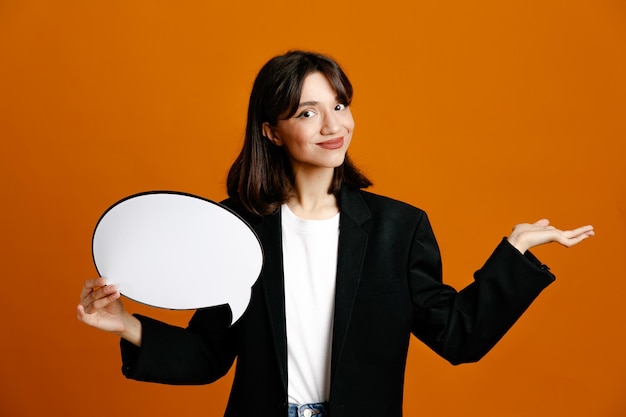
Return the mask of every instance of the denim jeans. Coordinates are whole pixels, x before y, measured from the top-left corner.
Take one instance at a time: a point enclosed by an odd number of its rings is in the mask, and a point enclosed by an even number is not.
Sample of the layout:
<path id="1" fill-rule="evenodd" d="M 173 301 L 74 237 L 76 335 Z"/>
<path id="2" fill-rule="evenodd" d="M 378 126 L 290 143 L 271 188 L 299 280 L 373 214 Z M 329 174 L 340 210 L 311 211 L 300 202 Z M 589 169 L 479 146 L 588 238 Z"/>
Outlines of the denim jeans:
<path id="1" fill-rule="evenodd" d="M 312 404 L 304 404 L 300 405 L 296 404 L 289 404 L 288 413 L 288 417 L 329 417 L 328 410 L 328 403 L 314 403 Z"/>

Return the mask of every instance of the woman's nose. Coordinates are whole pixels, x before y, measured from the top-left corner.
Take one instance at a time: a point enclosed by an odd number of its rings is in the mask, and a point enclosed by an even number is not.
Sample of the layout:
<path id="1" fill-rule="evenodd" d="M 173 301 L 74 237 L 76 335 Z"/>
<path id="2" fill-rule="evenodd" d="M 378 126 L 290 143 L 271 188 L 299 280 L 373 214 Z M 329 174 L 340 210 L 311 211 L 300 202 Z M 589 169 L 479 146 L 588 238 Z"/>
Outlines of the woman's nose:
<path id="1" fill-rule="evenodd" d="M 322 128 L 321 129 L 321 133 L 325 135 L 334 134 L 340 130 L 341 126 L 339 119 L 334 112 L 329 112 L 324 115 Z"/>

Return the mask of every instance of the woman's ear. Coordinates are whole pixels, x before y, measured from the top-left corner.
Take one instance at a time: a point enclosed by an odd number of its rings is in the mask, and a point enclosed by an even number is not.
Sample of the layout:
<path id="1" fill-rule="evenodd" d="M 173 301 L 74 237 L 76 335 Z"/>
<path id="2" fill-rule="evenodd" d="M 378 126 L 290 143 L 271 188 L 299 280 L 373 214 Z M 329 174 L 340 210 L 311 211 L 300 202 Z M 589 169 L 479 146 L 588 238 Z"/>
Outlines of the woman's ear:
<path id="1" fill-rule="evenodd" d="M 274 127 L 271 126 L 268 122 L 264 122 L 262 128 L 264 138 L 265 137 L 276 146 L 282 146 L 282 142 L 278 136 L 276 134 Z"/>

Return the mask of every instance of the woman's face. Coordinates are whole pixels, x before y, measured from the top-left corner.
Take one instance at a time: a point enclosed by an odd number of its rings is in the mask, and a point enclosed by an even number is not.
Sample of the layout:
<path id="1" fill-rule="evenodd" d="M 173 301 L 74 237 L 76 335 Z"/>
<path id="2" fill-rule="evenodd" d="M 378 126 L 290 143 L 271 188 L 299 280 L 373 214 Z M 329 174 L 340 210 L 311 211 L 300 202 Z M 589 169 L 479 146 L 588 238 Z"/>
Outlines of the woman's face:
<path id="1" fill-rule="evenodd" d="M 299 106 L 295 114 L 289 118 L 279 120 L 274 127 L 267 123 L 263 125 L 264 134 L 276 145 L 285 147 L 290 159 L 294 174 L 307 170 L 332 169 L 341 165 L 344 161 L 346 152 L 350 143 L 354 126 L 354 122 L 349 107 L 344 103 L 338 101 L 336 92 L 323 74 L 319 72 L 310 73 L 305 79 L 302 88 Z"/>

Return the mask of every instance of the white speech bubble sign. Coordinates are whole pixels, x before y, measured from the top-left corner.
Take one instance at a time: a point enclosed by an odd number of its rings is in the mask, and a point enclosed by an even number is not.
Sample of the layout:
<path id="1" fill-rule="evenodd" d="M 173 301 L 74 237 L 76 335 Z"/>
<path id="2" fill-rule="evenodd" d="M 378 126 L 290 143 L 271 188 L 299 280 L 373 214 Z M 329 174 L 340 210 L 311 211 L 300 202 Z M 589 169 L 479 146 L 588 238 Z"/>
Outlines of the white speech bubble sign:
<path id="1" fill-rule="evenodd" d="M 99 275 L 118 286 L 120 293 L 133 300 L 155 307 L 177 310 L 194 309 L 229 304 L 232 314 L 232 323 L 236 322 L 246 310 L 251 296 L 251 287 L 258 278 L 262 267 L 263 255 L 259 239 L 249 225 L 233 212 L 221 205 L 210 200 L 190 194 L 171 191 L 151 191 L 126 197 L 109 208 L 98 221 L 93 235 L 92 248 L 94 262 Z"/>

